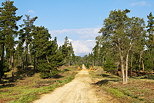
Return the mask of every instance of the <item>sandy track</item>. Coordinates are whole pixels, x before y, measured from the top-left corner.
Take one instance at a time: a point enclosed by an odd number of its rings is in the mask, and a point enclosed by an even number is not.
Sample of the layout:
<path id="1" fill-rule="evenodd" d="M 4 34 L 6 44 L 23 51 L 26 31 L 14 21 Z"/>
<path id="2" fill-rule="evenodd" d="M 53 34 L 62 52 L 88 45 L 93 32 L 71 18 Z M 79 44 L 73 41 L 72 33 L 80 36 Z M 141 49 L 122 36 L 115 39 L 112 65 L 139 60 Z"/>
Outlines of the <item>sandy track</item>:
<path id="1" fill-rule="evenodd" d="M 83 70 L 82 70 L 78 73 L 73 81 L 67 84 L 62 87 L 58 88 L 50 94 L 47 94 L 43 96 L 38 100 L 37 100 L 32 103 L 98 103 L 98 98 L 97 98 L 95 93 L 95 89 L 93 89 L 90 85 L 90 83 L 92 83 L 91 79 L 90 79 L 88 70 L 86 70 L 84 64 L 83 66 Z"/>

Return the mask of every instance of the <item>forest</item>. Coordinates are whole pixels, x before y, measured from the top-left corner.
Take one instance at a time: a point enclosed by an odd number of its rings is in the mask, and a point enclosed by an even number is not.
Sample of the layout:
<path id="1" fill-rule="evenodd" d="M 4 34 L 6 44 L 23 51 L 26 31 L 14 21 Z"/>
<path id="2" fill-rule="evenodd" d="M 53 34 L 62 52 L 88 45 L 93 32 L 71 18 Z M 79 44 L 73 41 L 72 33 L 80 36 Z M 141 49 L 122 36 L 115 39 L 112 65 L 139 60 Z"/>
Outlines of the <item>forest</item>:
<path id="1" fill-rule="evenodd" d="M 6 1 L 2 3 L 2 7 L 0 7 L 0 80 L 2 83 L 2 79 L 5 75 L 4 76 L 5 72 L 7 72 L 11 71 L 12 75 L 12 81 L 14 81 L 14 76 L 18 74 L 26 75 L 30 75 L 35 73 L 40 72 L 42 78 L 49 78 L 57 74 L 58 72 L 57 68 L 63 65 L 73 65 L 75 56 L 71 42 L 69 42 L 68 37 L 65 38 L 65 42 L 62 46 L 58 46 L 57 42 L 57 38 L 52 38 L 50 34 L 49 33 L 48 29 L 43 26 L 38 26 L 34 25 L 34 22 L 39 18 L 37 17 L 32 17 L 31 19 L 30 15 L 21 16 L 17 16 L 15 12 L 19 9 L 13 5 L 15 3 L 12 1 Z M 21 20 L 23 21 L 21 25 L 17 25 L 17 21 Z M 24 17 L 25 19 L 22 20 Z"/>

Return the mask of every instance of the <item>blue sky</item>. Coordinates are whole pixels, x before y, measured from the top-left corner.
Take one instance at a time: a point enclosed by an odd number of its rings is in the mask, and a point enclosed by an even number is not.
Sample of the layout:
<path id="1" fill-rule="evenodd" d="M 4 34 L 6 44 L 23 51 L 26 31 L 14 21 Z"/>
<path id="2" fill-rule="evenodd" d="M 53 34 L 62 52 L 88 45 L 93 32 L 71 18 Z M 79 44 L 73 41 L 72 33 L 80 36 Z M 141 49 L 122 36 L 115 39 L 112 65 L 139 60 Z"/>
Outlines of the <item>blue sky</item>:
<path id="1" fill-rule="evenodd" d="M 73 45 L 75 53 L 75 54 L 80 55 L 82 55 L 90 53 L 92 49 L 95 44 L 95 37 L 99 35 L 98 33 L 97 33 L 102 26 L 103 22 L 103 20 L 107 17 L 108 17 L 109 13 L 111 10 L 120 9 L 130 9 L 131 11 L 129 14 L 130 17 L 135 16 L 143 18 L 147 21 L 146 17 L 149 13 L 154 11 L 154 0 L 12 0 L 16 3 L 13 4 L 20 10 L 17 11 L 17 15 L 23 15 L 28 14 L 32 16 L 33 17 L 38 15 L 38 19 L 35 23 L 36 25 L 41 26 L 45 26 L 50 32 L 52 37 L 56 37 L 58 38 L 58 42 L 60 45 L 63 43 L 65 36 L 68 36 Z M 0 3 L 4 1 L 6 0 L 0 0 Z"/>

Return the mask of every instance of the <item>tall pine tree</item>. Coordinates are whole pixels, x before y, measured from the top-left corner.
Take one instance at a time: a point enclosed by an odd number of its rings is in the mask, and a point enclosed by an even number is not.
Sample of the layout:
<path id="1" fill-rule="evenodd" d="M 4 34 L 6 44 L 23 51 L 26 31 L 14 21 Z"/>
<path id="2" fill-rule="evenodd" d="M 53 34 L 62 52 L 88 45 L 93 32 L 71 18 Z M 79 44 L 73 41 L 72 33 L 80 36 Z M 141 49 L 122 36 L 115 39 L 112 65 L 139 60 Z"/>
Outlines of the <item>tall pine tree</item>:
<path id="1" fill-rule="evenodd" d="M 8 64 L 9 64 L 9 68 L 13 70 L 14 70 L 14 54 L 15 50 L 14 45 L 15 47 L 15 42 L 14 40 L 17 35 L 18 26 L 17 26 L 16 22 L 20 20 L 21 18 L 21 16 L 16 16 L 16 12 L 18 9 L 12 4 L 15 2 L 11 1 L 8 0 L 2 3 L 2 7 L 0 9 L 0 36 L 1 40 L 0 44 L 1 48 L 1 58 L 0 67 L 1 65 L 0 70 L 0 79 L 1 79 L 4 73 L 5 63 L 6 65 L 6 59 Z M 6 52 L 6 56 L 5 58 L 4 52 Z M 13 73 L 12 71 L 12 75 L 13 77 Z"/>
<path id="2" fill-rule="evenodd" d="M 148 36 L 147 44 L 148 52 L 148 56 L 147 60 L 148 60 L 147 64 L 148 68 L 152 68 L 150 69 L 154 70 L 154 17 L 151 12 L 147 17 L 148 19 L 148 25 L 147 26 L 148 30 L 147 28 Z"/>
<path id="3" fill-rule="evenodd" d="M 48 78 L 53 76 L 57 74 L 58 73 L 58 69 L 57 68 L 63 64 L 62 52 L 60 52 L 58 48 L 57 39 L 51 40 L 51 37 L 47 29 L 43 27 L 35 27 L 35 28 L 32 33 L 33 34 L 32 45 L 31 51 L 34 53 L 32 53 L 34 56 L 35 62 L 34 64 L 38 70 L 41 74 L 41 77 L 44 78 Z"/>
<path id="4" fill-rule="evenodd" d="M 25 56 L 24 65 L 25 63 L 25 68 L 28 68 L 28 60 L 29 50 L 30 52 L 29 48 L 32 38 L 32 34 L 31 33 L 34 27 L 34 25 L 33 25 L 35 21 L 37 18 L 37 17 L 30 18 L 30 16 L 29 15 L 25 15 L 26 17 L 27 18 L 23 20 L 24 22 L 24 24 L 20 25 L 22 28 L 20 31 L 20 36 L 19 37 L 20 43 L 22 43 L 21 47 L 23 45 L 25 45 L 24 53 L 25 52 L 24 54 Z"/>
<path id="5" fill-rule="evenodd" d="M 69 42 L 67 35 L 65 38 L 64 45 L 62 45 L 62 51 L 64 60 L 64 64 L 67 65 L 69 65 L 74 64 L 72 62 L 75 57 L 75 55 L 73 49 L 72 44 L 73 43 Z"/>

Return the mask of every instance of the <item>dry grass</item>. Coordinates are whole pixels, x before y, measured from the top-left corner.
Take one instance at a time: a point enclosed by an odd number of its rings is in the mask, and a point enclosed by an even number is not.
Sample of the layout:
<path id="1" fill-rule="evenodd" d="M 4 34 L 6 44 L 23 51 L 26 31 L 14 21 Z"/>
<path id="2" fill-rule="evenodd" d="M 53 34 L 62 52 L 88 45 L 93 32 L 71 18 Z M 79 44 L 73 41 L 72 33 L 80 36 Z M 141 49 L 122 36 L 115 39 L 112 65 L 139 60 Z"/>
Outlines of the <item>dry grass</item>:
<path id="1" fill-rule="evenodd" d="M 22 79 L 23 80 L 18 80 L 15 82 L 10 82 L 0 86 L 0 103 L 28 103 L 40 97 L 39 96 L 39 95 L 50 92 L 56 88 L 65 84 L 71 81 L 74 77 L 76 73 L 76 68 L 74 67 L 65 67 L 59 75 L 55 76 L 55 78 L 45 79 L 41 79 L 38 73 L 31 77 L 27 77 Z"/>
<path id="2" fill-rule="evenodd" d="M 105 72 L 100 75 L 100 73 L 98 76 L 97 72 L 93 71 L 95 72 L 91 72 L 91 74 L 95 81 L 96 81 L 95 84 L 96 85 L 100 87 L 101 87 L 101 89 L 106 91 L 108 93 L 116 98 L 122 103 L 154 103 L 154 80 L 146 79 L 135 78 L 131 78 L 129 79 L 129 83 L 124 85 L 122 84 L 121 80 L 122 79 L 117 76 L 106 73 Z"/>

